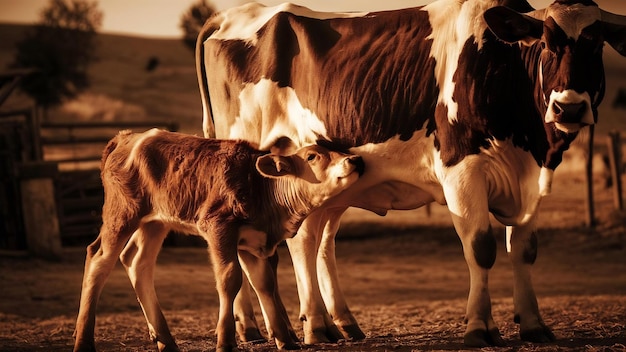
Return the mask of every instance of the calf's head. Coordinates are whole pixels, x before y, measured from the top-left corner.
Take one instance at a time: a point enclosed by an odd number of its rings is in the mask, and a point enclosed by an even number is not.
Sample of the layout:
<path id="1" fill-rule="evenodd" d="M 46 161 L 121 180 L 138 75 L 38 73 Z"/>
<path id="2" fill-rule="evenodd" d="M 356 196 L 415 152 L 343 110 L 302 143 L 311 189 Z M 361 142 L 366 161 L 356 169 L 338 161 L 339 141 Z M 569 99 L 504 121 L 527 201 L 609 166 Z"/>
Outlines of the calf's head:
<path id="1" fill-rule="evenodd" d="M 597 108 L 603 98 L 605 82 L 602 54 L 603 42 L 607 42 L 621 54 L 626 56 L 626 17 L 608 13 L 600 9 L 592 0 L 557 0 L 547 8 L 523 14 L 502 6 L 489 9 L 484 14 L 485 21 L 493 33 L 503 41 L 511 43 L 517 42 L 530 46 L 532 53 L 529 57 L 532 62 L 527 63 L 535 86 L 537 105 L 544 115 L 544 122 L 555 126 L 559 130 L 568 134 L 576 133 L 583 127 L 597 122 Z"/>
<path id="2" fill-rule="evenodd" d="M 316 207 L 328 199 L 338 194 L 356 182 L 364 170 L 364 163 L 360 156 L 332 150 L 319 145 L 310 145 L 296 150 L 292 143 L 282 139 L 276 143 L 270 154 L 263 155 L 257 159 L 256 166 L 261 175 L 283 181 L 281 188 L 286 193 L 309 203 L 309 206 Z"/>

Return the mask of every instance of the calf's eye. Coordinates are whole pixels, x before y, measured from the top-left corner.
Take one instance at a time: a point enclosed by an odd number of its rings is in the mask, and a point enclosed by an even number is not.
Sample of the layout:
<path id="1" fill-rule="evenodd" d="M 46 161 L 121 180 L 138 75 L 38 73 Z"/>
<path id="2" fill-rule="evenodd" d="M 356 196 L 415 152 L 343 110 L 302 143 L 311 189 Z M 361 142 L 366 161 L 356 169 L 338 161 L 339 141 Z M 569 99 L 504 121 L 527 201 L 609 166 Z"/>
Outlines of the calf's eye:
<path id="1" fill-rule="evenodd" d="M 310 153 L 312 154 L 308 154 L 307 159 L 307 161 L 312 161 L 316 159 L 316 154 Z"/>

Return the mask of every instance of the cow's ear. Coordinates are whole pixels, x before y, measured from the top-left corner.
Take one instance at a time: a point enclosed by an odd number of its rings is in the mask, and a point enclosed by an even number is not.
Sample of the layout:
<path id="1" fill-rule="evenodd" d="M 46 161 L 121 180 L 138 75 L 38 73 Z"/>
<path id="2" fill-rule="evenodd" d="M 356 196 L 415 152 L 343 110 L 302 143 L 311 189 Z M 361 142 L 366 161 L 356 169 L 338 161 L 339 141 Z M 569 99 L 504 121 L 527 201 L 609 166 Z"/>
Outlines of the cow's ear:
<path id="1" fill-rule="evenodd" d="M 289 155 L 294 154 L 297 148 L 294 142 L 289 137 L 283 136 L 277 139 L 272 145 L 269 151 L 273 154 L 282 155 Z"/>
<path id="2" fill-rule="evenodd" d="M 626 56 L 626 26 L 617 24 L 603 22 L 603 29 L 605 41 L 611 45 L 615 50 L 623 56 Z"/>
<path id="3" fill-rule="evenodd" d="M 289 158 L 287 157 L 274 154 L 266 154 L 257 158 L 256 167 L 260 174 L 266 177 L 275 178 L 281 177 L 292 174 L 293 166 L 292 166 Z"/>
<path id="4" fill-rule="evenodd" d="M 626 56 L 626 16 L 616 14 L 600 9 L 603 27 L 603 34 L 606 42 L 607 42 L 617 51 L 623 56 Z"/>
<path id="5" fill-rule="evenodd" d="M 543 21 L 517 12 L 509 8 L 502 6 L 499 6 L 488 9 L 483 16 L 487 25 L 494 35 L 504 42 L 511 43 L 521 42 L 528 45 L 541 38 L 543 31 Z"/>

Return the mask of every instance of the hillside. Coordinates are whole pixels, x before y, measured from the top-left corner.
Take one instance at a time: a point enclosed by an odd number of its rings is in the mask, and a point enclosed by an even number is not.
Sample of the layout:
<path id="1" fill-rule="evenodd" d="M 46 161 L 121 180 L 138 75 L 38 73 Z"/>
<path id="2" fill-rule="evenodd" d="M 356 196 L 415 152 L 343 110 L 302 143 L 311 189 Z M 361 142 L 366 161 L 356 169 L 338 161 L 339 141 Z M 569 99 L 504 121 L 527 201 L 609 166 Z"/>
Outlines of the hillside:
<path id="1" fill-rule="evenodd" d="M 98 40 L 98 60 L 91 68 L 92 85 L 86 94 L 77 101 L 68 104 L 52 114 L 53 118 L 64 119 L 70 118 L 93 119 L 142 119 L 147 118 L 179 122 L 183 131 L 193 133 L 201 133 L 201 107 L 196 78 L 193 53 L 183 45 L 181 41 L 175 39 L 167 40 L 100 34 Z M 602 135 L 613 129 L 626 131 L 626 110 L 611 107 L 619 88 L 626 89 L 626 60 L 607 45 L 605 52 L 605 65 L 607 81 L 606 97 L 600 108 L 600 120 L 596 130 Z M 13 58 L 15 42 L 20 39 L 27 26 L 4 24 L 0 24 L 0 69 L 5 67 Z M 145 68 L 151 57 L 157 58 L 160 64 L 154 71 L 148 72 Z M 21 104 L 18 98 L 8 104 Z"/>
<path id="2" fill-rule="evenodd" d="M 178 121 L 183 131 L 194 133 L 201 133 L 201 105 L 198 91 L 193 53 L 177 39 L 156 39 L 104 34 L 99 34 L 98 39 L 97 61 L 90 68 L 91 87 L 79 99 L 51 112 L 51 119 L 86 119 L 103 120 L 152 119 L 172 121 Z M 22 37 L 28 26 L 0 24 L 0 69 L 5 69 L 13 59 L 15 44 Z M 22 106 L 28 102 L 18 93 L 6 105 L 10 107 Z M 160 64 L 152 71 L 147 71 L 146 66 L 151 58 L 156 58 Z"/>

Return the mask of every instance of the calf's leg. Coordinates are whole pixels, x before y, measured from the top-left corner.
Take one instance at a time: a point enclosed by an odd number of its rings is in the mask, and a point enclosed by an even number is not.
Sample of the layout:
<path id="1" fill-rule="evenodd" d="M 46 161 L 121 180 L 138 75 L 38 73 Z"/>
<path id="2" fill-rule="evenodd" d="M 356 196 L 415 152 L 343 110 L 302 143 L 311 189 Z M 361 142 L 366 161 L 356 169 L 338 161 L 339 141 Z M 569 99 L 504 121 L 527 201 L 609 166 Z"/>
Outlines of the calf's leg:
<path id="1" fill-rule="evenodd" d="M 234 308 L 237 334 L 242 342 L 264 342 L 265 340 L 260 331 L 256 319 L 254 310 L 251 302 L 252 298 L 250 293 L 251 288 L 247 277 L 243 277 L 242 286 L 234 302 Z"/>
<path id="2" fill-rule="evenodd" d="M 114 267 L 119 255 L 128 239 L 136 228 L 132 223 L 120 230 L 113 228 L 105 218 L 99 235 L 95 241 L 88 246 L 85 264 L 85 268 L 82 286 L 79 311 L 74 334 L 75 338 L 74 352 L 95 351 L 94 331 L 95 327 L 97 304 L 105 283 L 107 279 Z"/>
<path id="3" fill-rule="evenodd" d="M 508 226 L 506 230 L 507 252 L 512 263 L 514 276 L 514 305 L 515 321 L 520 324 L 520 335 L 521 339 L 533 342 L 550 342 L 556 339 L 550 328 L 545 325 L 540 315 L 537 301 L 532 284 L 530 270 L 536 259 L 537 253 L 537 240 L 533 223 L 522 226 L 514 227 Z"/>
<path id="4" fill-rule="evenodd" d="M 249 279 L 259 298 L 262 310 L 270 338 L 274 338 L 279 349 L 299 349 L 298 345 L 294 340 L 295 334 L 289 320 L 285 309 L 278 292 L 275 274 L 275 270 L 267 258 L 259 258 L 245 251 L 240 251 L 239 256 L 242 261 L 242 265 Z"/>
<path id="5" fill-rule="evenodd" d="M 158 254 L 167 235 L 169 230 L 165 225 L 159 222 L 149 222 L 141 225 L 131 238 L 120 256 L 121 261 L 126 270 L 146 319 L 151 340 L 156 343 L 159 351 L 164 352 L 175 352 L 179 351 L 174 339 L 171 334 L 168 326 L 158 302 L 154 284 L 154 271 Z"/>
<path id="6" fill-rule="evenodd" d="M 216 282 L 220 305 L 219 310 L 219 316 L 216 330 L 217 342 L 217 351 L 224 352 L 236 350 L 236 332 L 233 306 L 235 298 L 242 285 L 242 277 L 243 273 L 240 265 L 238 259 L 237 247 L 238 237 L 237 231 L 216 231 L 210 235 L 206 233 L 202 235 L 207 241 Z"/>

